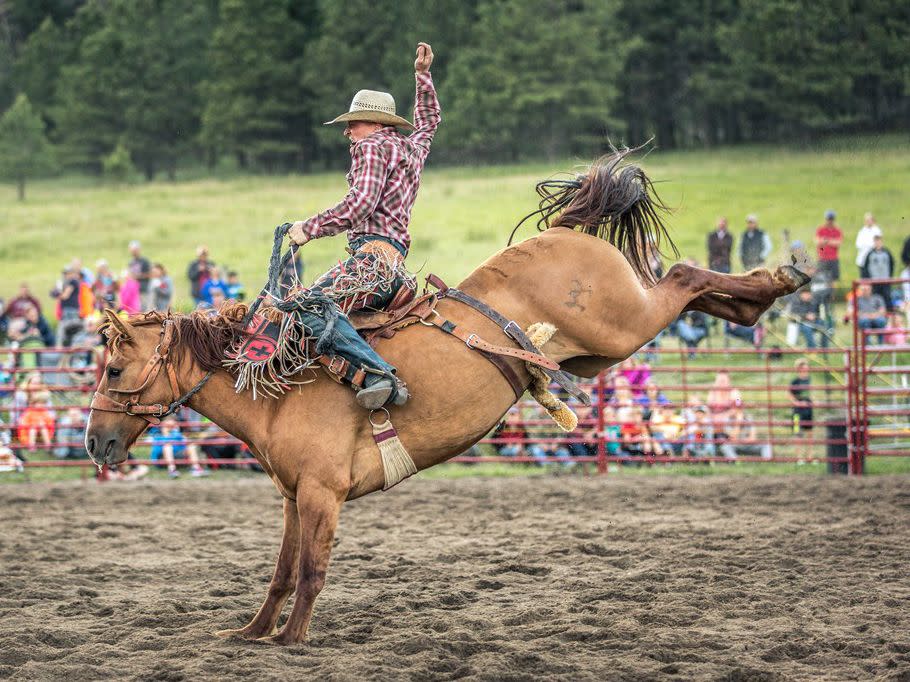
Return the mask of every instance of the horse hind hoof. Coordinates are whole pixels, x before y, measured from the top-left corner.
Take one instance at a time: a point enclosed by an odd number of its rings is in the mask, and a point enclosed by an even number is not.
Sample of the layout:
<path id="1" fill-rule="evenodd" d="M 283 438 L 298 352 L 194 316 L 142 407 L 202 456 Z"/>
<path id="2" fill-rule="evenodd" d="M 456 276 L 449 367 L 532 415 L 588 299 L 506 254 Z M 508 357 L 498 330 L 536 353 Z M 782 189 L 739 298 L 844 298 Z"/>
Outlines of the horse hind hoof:
<path id="1" fill-rule="evenodd" d="M 227 629 L 214 632 L 213 634 L 217 637 L 225 639 L 243 640 L 250 641 L 255 641 L 263 637 L 263 634 L 252 633 L 244 629 Z"/>
<path id="2" fill-rule="evenodd" d="M 791 253 L 791 263 L 789 267 L 794 269 L 806 277 L 807 282 L 810 278 L 808 273 L 815 267 L 807 250 L 803 247 L 795 248 Z"/>

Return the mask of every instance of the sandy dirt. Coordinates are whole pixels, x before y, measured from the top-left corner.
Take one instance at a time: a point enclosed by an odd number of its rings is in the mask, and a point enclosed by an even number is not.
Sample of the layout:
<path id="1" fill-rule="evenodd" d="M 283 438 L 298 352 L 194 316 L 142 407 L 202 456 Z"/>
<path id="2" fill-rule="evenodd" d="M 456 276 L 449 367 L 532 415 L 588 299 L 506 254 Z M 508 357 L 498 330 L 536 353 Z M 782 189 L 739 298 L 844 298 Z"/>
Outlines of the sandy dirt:
<path id="1" fill-rule="evenodd" d="M 0 544 L 0 677 L 25 680 L 444 679 L 507 679 L 910 680 L 910 478 L 871 477 L 859 480 L 815 478 L 587 478 L 565 476 L 499 479 L 411 480 L 388 492 L 345 505 L 327 586 L 319 598 L 308 644 L 286 648 L 220 640 L 212 631 L 244 625 L 262 602 L 280 537 L 280 499 L 266 480 L 212 481 L 185 480 L 127 484 L 8 485 L 0 487 L 3 527 Z"/>

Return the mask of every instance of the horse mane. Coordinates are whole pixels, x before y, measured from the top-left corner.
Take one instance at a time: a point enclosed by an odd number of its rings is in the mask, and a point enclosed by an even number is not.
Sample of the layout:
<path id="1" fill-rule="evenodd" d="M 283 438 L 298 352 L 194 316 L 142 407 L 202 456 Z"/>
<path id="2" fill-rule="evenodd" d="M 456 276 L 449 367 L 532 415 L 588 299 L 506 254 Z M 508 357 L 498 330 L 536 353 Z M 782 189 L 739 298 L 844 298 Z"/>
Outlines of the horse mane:
<path id="1" fill-rule="evenodd" d="M 649 250 L 662 254 L 661 243 L 667 243 L 674 257 L 678 257 L 679 253 L 664 224 L 661 215 L 670 211 L 656 193 L 652 182 L 639 166 L 622 164 L 628 156 L 643 149 L 616 149 L 595 161 L 587 172 L 570 179 L 551 179 L 537 183 L 536 190 L 540 198 L 538 209 L 525 216 L 514 228 L 509 240 L 510 245 L 517 230 L 525 221 L 537 215 L 536 227 L 540 231 L 553 227 L 565 227 L 583 232 L 606 240 L 622 252 L 640 279 L 649 284 L 657 283 L 648 261 Z"/>
<path id="2" fill-rule="evenodd" d="M 175 332 L 174 347 L 182 348 L 185 352 L 176 354 L 178 362 L 188 355 L 205 371 L 213 371 L 221 368 L 226 353 L 244 333 L 242 321 L 248 310 L 247 305 L 242 303 L 227 303 L 214 315 L 211 310 L 196 310 L 188 314 L 163 313 L 154 311 L 132 315 L 127 319 L 131 326 L 162 325 L 167 318 L 175 321 Z M 129 339 L 111 322 L 107 322 L 98 329 L 107 336 L 107 345 L 110 350 L 114 350 Z"/>

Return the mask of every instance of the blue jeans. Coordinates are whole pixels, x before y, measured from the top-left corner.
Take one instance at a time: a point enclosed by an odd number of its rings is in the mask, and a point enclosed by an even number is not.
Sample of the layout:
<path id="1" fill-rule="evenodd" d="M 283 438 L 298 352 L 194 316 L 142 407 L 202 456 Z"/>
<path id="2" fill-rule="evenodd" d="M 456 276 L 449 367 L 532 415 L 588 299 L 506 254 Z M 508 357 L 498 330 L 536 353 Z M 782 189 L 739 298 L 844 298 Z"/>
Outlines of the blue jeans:
<path id="1" fill-rule="evenodd" d="M 815 338 L 815 328 L 811 323 L 799 322 L 798 327 L 799 332 L 805 340 L 807 348 L 812 349 L 816 348 L 817 346 Z"/>
<path id="2" fill-rule="evenodd" d="M 859 319 L 859 325 L 860 329 L 881 329 L 887 327 L 887 320 L 883 317 L 876 317 L 878 318 L 866 319 Z M 878 336 L 880 345 L 885 345 L 884 335 L 880 334 Z"/>
<path id="3" fill-rule="evenodd" d="M 708 333 L 706 329 L 702 327 L 698 327 L 691 325 L 681 320 L 676 323 L 676 333 L 681 340 L 691 349 L 697 347 L 698 343 L 706 337 Z"/>

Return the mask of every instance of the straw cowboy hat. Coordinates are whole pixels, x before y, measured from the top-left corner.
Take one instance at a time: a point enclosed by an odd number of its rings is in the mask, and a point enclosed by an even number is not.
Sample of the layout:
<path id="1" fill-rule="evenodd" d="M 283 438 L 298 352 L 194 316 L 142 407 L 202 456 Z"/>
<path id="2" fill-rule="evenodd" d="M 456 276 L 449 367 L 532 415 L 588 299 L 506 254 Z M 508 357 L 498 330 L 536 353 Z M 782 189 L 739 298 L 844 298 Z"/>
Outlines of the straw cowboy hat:
<path id="1" fill-rule="evenodd" d="M 414 126 L 410 122 L 396 114 L 396 108 L 393 96 L 389 93 L 364 89 L 357 92 L 351 102 L 349 111 L 324 124 L 328 125 L 353 121 L 364 121 L 396 126 L 414 130 Z"/>

